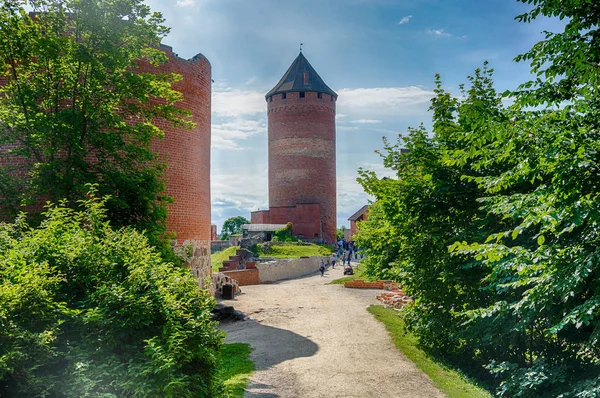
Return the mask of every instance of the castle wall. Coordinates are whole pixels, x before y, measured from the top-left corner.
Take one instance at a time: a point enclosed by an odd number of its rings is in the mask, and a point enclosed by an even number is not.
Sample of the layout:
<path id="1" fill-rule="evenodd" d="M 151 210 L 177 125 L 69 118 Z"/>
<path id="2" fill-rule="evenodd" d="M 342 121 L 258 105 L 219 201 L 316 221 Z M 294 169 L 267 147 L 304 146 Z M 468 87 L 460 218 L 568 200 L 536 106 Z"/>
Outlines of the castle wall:
<path id="1" fill-rule="evenodd" d="M 318 238 L 321 234 L 321 227 L 320 222 L 321 218 L 321 205 L 317 203 L 315 204 L 299 204 L 295 206 L 287 207 L 272 207 L 267 211 L 264 210 L 251 213 L 251 224 L 284 224 L 291 222 L 293 226 L 292 231 L 294 236 L 309 239 Z"/>
<path id="2" fill-rule="evenodd" d="M 335 98 L 323 93 L 319 99 L 317 92 L 305 92 L 303 99 L 298 92 L 287 92 L 285 100 L 280 93 L 268 98 L 269 186 L 269 205 L 272 213 L 275 208 L 288 208 L 306 204 L 319 204 L 322 221 L 322 239 L 334 243 L 336 228 L 336 169 Z M 294 224 L 294 234 L 297 234 L 296 223 L 290 219 Z M 314 231 L 320 233 L 320 225 Z M 305 238 L 314 238 L 313 233 Z"/>

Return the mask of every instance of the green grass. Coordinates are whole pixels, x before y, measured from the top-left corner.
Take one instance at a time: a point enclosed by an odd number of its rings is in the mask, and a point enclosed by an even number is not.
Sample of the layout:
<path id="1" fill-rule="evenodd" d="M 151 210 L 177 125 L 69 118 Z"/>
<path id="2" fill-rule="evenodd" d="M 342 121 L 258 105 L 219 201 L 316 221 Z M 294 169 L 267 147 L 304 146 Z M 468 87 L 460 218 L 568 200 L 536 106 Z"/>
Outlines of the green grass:
<path id="1" fill-rule="evenodd" d="M 239 246 L 232 246 L 222 251 L 211 254 L 211 264 L 213 271 L 218 272 L 219 268 L 222 267 L 223 261 L 229 260 L 229 256 L 234 256 L 239 248 Z"/>
<path id="2" fill-rule="evenodd" d="M 354 267 L 354 275 L 346 276 L 332 281 L 328 284 L 335 285 L 340 285 L 345 283 L 346 282 L 350 282 L 357 279 L 361 279 L 366 281 L 370 280 L 370 278 L 364 274 L 365 270 L 365 266 L 363 265 L 358 267 Z"/>
<path id="3" fill-rule="evenodd" d="M 329 256 L 333 252 L 329 248 L 313 244 L 309 245 L 287 245 L 273 245 L 270 252 L 265 254 L 261 254 L 261 256 L 279 258 L 298 258 L 306 256 Z"/>
<path id="4" fill-rule="evenodd" d="M 249 379 L 255 369 L 254 363 L 248 358 L 252 350 L 249 344 L 237 343 L 231 344 L 223 344 L 221 348 L 220 359 L 221 365 L 220 369 L 224 382 L 228 397 L 242 398 Z"/>
<path id="5" fill-rule="evenodd" d="M 430 377 L 436 386 L 450 398 L 489 398 L 493 396 L 487 391 L 475 385 L 459 373 L 437 362 L 417 347 L 417 338 L 404 330 L 404 322 L 398 315 L 397 311 L 393 309 L 380 306 L 371 306 L 367 309 L 379 321 L 383 323 L 391 336 L 397 348 L 407 357 L 422 371 Z"/>

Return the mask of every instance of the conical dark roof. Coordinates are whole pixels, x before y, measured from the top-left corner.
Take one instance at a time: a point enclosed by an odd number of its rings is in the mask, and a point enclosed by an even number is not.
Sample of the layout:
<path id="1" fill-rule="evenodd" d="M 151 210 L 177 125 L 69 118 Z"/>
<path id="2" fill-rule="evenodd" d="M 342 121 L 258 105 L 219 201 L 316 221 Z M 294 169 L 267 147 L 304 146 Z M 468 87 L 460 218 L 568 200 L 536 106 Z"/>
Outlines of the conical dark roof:
<path id="1" fill-rule="evenodd" d="M 337 98 L 337 94 L 327 86 L 315 70 L 301 52 L 275 87 L 266 94 L 266 99 L 276 94 L 291 92 L 316 92 L 325 93 Z"/>

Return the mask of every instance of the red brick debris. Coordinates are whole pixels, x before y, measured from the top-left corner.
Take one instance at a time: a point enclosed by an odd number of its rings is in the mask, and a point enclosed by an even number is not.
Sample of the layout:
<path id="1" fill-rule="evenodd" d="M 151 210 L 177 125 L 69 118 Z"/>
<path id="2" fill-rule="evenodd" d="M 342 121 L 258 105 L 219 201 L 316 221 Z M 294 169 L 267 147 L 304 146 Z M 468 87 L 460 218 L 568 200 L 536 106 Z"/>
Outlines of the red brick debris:
<path id="1" fill-rule="evenodd" d="M 413 302 L 413 299 L 409 296 L 405 294 L 402 290 L 398 289 L 394 289 L 390 292 L 386 292 L 381 294 L 377 296 L 377 300 L 381 301 L 385 306 L 400 309 L 405 305 Z"/>

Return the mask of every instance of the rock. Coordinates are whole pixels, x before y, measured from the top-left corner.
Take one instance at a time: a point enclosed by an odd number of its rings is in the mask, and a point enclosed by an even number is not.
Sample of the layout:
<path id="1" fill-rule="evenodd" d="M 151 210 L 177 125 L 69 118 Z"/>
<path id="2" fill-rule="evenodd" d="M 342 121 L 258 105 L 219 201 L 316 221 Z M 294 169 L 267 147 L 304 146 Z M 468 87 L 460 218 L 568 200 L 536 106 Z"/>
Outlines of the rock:
<path id="1" fill-rule="evenodd" d="M 231 315 L 235 311 L 233 306 L 226 305 L 221 303 L 219 303 L 213 308 L 213 313 L 219 313 L 225 315 Z"/>
<path id="2" fill-rule="evenodd" d="M 234 310 L 232 314 L 231 313 L 231 318 L 234 320 L 245 320 L 246 317 L 244 313 L 238 310 Z"/>

